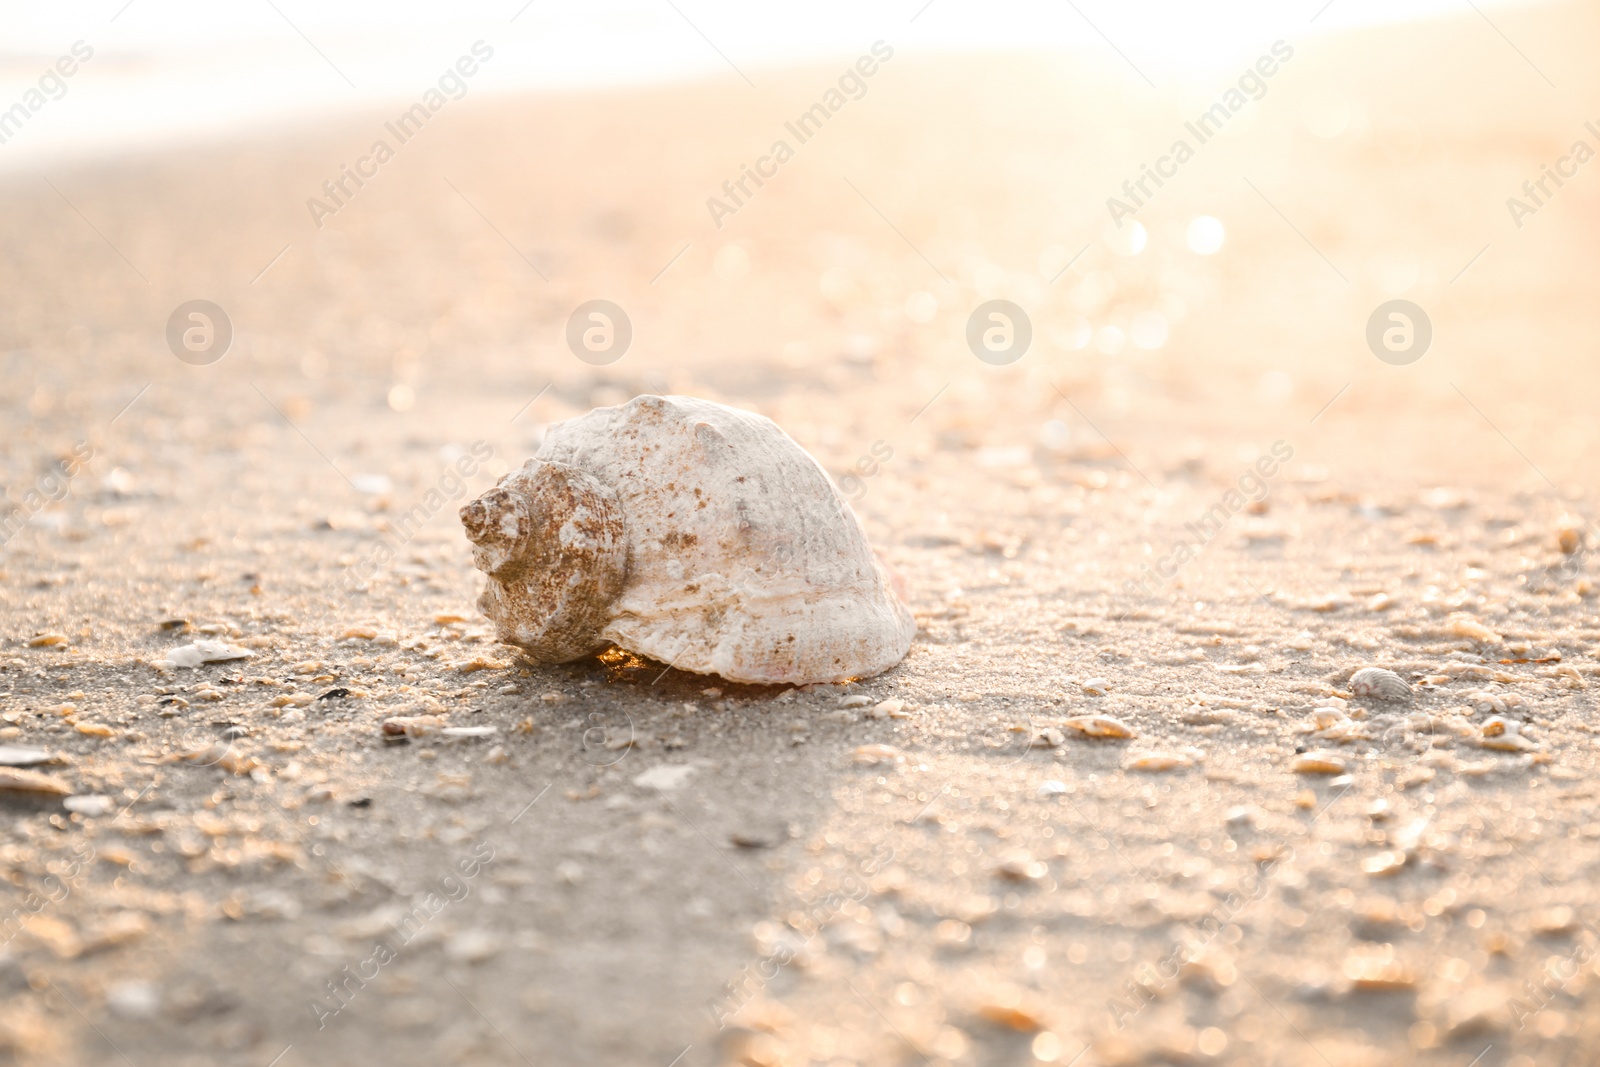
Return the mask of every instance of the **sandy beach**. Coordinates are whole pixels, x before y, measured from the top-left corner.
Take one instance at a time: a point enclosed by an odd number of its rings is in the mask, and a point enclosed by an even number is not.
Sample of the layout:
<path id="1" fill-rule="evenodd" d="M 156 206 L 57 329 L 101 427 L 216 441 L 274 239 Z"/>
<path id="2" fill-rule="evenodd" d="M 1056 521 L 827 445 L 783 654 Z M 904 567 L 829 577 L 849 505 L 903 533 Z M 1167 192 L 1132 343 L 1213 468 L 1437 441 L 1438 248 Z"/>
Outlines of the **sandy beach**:
<path id="1" fill-rule="evenodd" d="M 1579 1065 L 1600 1049 L 1596 798 L 1600 625 L 1595 596 L 1596 233 L 1600 231 L 1600 15 L 1560 3 L 1262 44 L 1233 74 L 1153 88 L 1114 51 L 940 57 L 863 41 L 858 60 L 677 85 L 494 98 L 468 90 L 402 130 L 408 102 L 314 124 L 280 123 L 109 160 L 7 172 L 0 184 L 0 472 L 0 765 L 0 904 L 0 1062 L 28 1065 L 607 1064 L 665 1067 L 900 1064 Z M 531 666 L 494 641 L 456 509 L 535 453 L 550 424 L 645 393 L 700 396 L 768 415 L 823 463 L 907 588 L 919 635 L 900 667 L 844 686 L 742 687 L 615 652 L 562 667 Z M 623 309 L 632 340 L 614 361 L 579 358 L 566 341 L 573 309 L 599 299 Z M 990 300 L 1023 308 L 1032 340 L 1016 358 L 981 360 L 967 341 L 973 311 Z M 1421 356 L 1368 346 L 1373 313 L 1395 299 L 1423 310 L 1431 340 Z M 174 357 L 173 309 L 201 299 L 223 310 L 232 342 Z M 492 734 L 384 740 L 382 721 L 414 714 Z M 202 639 L 228 642 L 250 658 L 165 669 L 171 650 Z M 1350 686 L 1363 667 L 1391 669 L 1407 687 L 1395 701 Z"/>

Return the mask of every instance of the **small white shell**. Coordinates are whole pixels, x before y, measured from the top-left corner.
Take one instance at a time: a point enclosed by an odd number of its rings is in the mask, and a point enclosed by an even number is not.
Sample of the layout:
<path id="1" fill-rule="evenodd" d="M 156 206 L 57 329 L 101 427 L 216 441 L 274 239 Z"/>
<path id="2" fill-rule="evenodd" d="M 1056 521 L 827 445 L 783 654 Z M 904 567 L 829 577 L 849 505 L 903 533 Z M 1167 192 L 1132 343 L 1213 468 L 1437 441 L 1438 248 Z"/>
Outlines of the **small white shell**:
<path id="1" fill-rule="evenodd" d="M 759 415 L 696 398 L 645 395 L 617 407 L 600 408 L 551 428 L 536 456 L 461 511 L 477 566 L 490 577 L 478 606 L 496 624 L 501 640 L 521 646 L 536 662 L 557 663 L 582 658 L 611 644 L 684 670 L 760 685 L 835 682 L 878 674 L 902 660 L 917 628 L 854 515 L 818 463 L 771 421 Z"/>
<path id="2" fill-rule="evenodd" d="M 1411 688 L 1397 673 L 1383 668 L 1370 667 L 1357 670 L 1349 680 L 1350 693 L 1358 697 L 1370 697 L 1377 700 L 1393 702 L 1409 700 L 1411 696 Z"/>
<path id="3" fill-rule="evenodd" d="M 1065 736 L 1059 729 L 1051 728 L 1045 728 L 1036 732 L 1030 741 L 1030 747 L 1041 748 L 1058 748 L 1065 742 Z"/>
<path id="4" fill-rule="evenodd" d="M 1512 752 L 1521 752 L 1534 751 L 1539 747 L 1536 742 L 1521 733 L 1522 725 L 1519 721 L 1505 719 L 1499 716 L 1495 716 L 1483 722 L 1481 729 L 1480 746 L 1487 749 Z"/>

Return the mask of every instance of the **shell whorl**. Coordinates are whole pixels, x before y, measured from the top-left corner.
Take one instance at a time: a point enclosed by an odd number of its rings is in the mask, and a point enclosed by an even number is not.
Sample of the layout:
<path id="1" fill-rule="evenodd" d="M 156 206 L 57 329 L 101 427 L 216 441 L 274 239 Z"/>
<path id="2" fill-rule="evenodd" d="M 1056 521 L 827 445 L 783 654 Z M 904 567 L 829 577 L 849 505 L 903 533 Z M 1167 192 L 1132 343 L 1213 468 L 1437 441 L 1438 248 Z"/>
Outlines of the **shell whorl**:
<path id="1" fill-rule="evenodd" d="M 611 617 L 611 605 L 623 588 L 628 568 L 628 539 L 622 509 L 614 492 L 589 473 L 564 463 L 533 459 L 460 510 L 461 521 L 474 548 L 474 562 L 489 578 L 477 606 L 495 623 L 501 640 L 524 648 L 532 659 L 545 663 L 569 662 L 600 650 L 608 643 L 599 635 Z"/>

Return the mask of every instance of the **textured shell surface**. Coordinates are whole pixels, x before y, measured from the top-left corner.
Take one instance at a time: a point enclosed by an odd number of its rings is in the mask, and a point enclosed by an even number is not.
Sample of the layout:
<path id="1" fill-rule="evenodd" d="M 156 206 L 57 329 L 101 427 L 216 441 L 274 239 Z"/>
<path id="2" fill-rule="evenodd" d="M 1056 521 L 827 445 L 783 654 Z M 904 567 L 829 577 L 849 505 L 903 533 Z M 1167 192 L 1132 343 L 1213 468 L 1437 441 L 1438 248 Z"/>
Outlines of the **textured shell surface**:
<path id="1" fill-rule="evenodd" d="M 1370 697 L 1385 701 L 1403 701 L 1409 699 L 1412 691 L 1409 685 L 1395 672 L 1382 668 L 1368 667 L 1356 671 L 1349 680 L 1350 693 L 1359 697 Z"/>
<path id="2" fill-rule="evenodd" d="M 876 675 L 902 660 L 916 628 L 849 507 L 818 463 L 775 424 L 760 415 L 697 398 L 644 396 L 552 426 L 536 456 L 461 511 L 478 567 L 490 577 L 479 606 L 497 626 L 501 639 L 519 645 L 538 662 L 567 662 L 612 645 L 687 670 L 740 682 L 805 684 Z"/>

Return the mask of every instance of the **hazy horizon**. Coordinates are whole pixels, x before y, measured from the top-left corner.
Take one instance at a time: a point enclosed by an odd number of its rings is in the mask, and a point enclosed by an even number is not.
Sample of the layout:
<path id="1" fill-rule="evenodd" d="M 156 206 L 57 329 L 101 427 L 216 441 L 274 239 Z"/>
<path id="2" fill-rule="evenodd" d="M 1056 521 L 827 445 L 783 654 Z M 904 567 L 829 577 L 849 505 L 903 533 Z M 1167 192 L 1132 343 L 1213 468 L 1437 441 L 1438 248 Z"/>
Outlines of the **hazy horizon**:
<path id="1" fill-rule="evenodd" d="M 724 77 L 759 91 L 761 71 L 852 57 L 880 38 L 907 56 L 1018 50 L 1071 52 L 1121 69 L 1136 90 L 1164 94 L 1203 87 L 1277 37 L 1293 40 L 1352 28 L 1470 11 L 1456 0 L 1309 0 L 1288 8 L 1256 0 L 1203 11 L 1171 0 L 1115 8 L 1108 4 L 1055 6 L 1018 0 L 978 8 L 955 0 L 916 0 L 868 9 L 831 0 L 797 13 L 755 10 L 727 1 L 605 0 L 574 11 L 537 0 L 474 4 L 450 15 L 418 2 L 311 7 L 287 2 L 216 10 L 195 2 L 112 0 L 67 11 L 0 2 L 7 43 L 0 49 L 0 112 L 11 108 L 76 41 L 95 53 L 60 95 L 0 147 L 0 170 L 184 139 L 250 122 L 273 123 L 351 111 L 415 97 L 476 40 L 486 41 L 496 56 L 469 88 L 474 95 L 498 95 L 538 89 L 620 87 Z M 1482 8 L 1530 6 L 1517 0 L 1497 0 Z"/>

